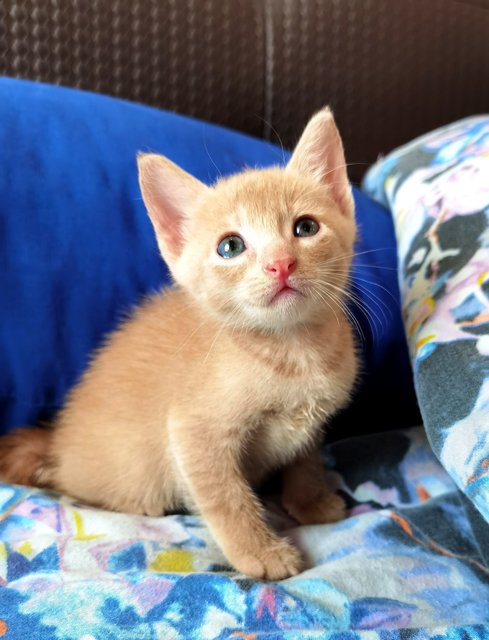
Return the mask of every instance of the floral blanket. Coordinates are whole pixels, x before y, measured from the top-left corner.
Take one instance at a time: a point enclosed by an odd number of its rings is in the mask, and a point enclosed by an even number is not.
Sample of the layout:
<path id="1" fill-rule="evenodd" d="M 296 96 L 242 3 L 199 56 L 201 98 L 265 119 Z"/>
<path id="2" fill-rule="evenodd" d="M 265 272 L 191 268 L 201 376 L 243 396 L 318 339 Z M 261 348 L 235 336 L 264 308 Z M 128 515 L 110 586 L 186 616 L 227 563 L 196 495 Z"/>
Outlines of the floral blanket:
<path id="1" fill-rule="evenodd" d="M 232 572 L 199 517 L 181 515 L 159 518 L 136 517 L 89 508 L 57 496 L 26 488 L 0 485 L 0 638 L 11 640 L 149 640 L 198 639 L 287 640 L 307 638 L 375 639 L 489 638 L 489 576 L 453 481 L 435 458 L 421 428 L 338 441 L 324 452 L 328 478 L 345 495 L 351 508 L 348 520 L 332 525 L 297 527 L 278 507 L 273 495 L 265 496 L 271 523 L 291 537 L 304 553 L 306 568 L 299 576 L 276 583 L 255 581 Z"/>

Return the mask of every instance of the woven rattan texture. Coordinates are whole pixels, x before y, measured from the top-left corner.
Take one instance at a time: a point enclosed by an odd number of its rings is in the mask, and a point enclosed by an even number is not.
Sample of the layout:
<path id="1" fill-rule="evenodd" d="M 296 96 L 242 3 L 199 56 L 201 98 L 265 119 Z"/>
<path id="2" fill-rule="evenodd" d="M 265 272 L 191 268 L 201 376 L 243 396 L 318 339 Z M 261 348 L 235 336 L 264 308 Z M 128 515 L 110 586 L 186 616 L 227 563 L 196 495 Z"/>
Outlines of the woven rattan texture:
<path id="1" fill-rule="evenodd" d="M 0 73 L 88 89 L 190 114 L 260 134 L 264 128 L 260 119 L 264 97 L 264 37 L 261 5 L 245 0 L 226 2 L 218 0 L 56 0 L 1 0 L 0 8 Z"/>
<path id="2" fill-rule="evenodd" d="M 274 140 L 278 134 L 286 146 L 292 145 L 311 112 L 327 102 L 334 107 L 346 144 L 348 160 L 360 163 L 350 168 L 350 175 L 356 180 L 375 157 L 427 130 L 463 116 L 489 110 L 489 0 L 1 0 L 0 5 L 0 73 L 93 90 L 193 115 Z"/>

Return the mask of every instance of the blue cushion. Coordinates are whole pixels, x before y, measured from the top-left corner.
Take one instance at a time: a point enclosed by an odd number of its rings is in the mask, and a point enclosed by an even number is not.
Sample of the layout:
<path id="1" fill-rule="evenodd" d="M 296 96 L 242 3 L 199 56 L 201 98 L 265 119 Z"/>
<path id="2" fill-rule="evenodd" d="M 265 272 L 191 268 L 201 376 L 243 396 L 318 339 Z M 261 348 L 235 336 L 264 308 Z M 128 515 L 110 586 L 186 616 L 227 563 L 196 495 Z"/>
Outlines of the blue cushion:
<path id="1" fill-rule="evenodd" d="M 0 177 L 0 431 L 50 416 L 62 403 L 66 393 L 86 366 L 89 353 L 142 296 L 169 282 L 168 273 L 158 253 L 151 226 L 144 209 L 137 182 L 135 156 L 139 150 L 161 152 L 206 183 L 247 166 L 265 166 L 283 162 L 282 152 L 274 145 L 192 119 L 119 100 L 75 90 L 4 78 L 0 80 L 0 143 L 3 164 Z M 389 422 L 395 427 L 414 411 L 415 403 L 401 318 L 395 273 L 396 259 L 392 220 L 385 209 L 355 190 L 361 234 L 358 251 L 375 251 L 358 256 L 356 291 L 376 316 L 386 316 L 378 341 L 367 333 L 365 380 L 359 388 L 357 407 L 365 425 L 367 407 L 381 424 Z M 397 399 L 404 410 L 400 422 L 379 408 L 386 393 Z M 366 320 L 360 309 L 354 309 L 360 323 L 366 328 Z M 371 295 L 379 297 L 383 302 L 372 303 Z"/>

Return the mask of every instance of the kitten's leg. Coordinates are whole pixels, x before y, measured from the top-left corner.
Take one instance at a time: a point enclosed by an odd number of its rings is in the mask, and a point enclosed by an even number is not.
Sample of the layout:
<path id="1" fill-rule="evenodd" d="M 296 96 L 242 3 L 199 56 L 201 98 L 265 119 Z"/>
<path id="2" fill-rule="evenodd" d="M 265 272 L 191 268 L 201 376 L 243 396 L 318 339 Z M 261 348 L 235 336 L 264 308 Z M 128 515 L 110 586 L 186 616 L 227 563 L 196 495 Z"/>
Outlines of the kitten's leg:
<path id="1" fill-rule="evenodd" d="M 231 442 L 201 429 L 186 430 L 185 438 L 179 428 L 178 446 L 176 444 L 178 465 L 183 474 L 191 496 L 210 529 L 213 536 L 232 565 L 240 572 L 257 578 L 282 579 L 298 573 L 301 564 L 299 551 L 286 540 L 280 537 L 267 526 L 264 520 L 262 506 L 241 472 L 239 461 L 239 449 L 235 441 Z"/>
<path id="2" fill-rule="evenodd" d="M 320 457 L 320 449 L 314 449 L 308 454 L 298 459 L 285 468 L 283 475 L 283 486 L 282 503 L 285 509 L 301 524 L 316 524 L 339 521 L 346 516 L 346 507 L 342 498 L 328 489 L 325 483 L 323 466 Z"/>

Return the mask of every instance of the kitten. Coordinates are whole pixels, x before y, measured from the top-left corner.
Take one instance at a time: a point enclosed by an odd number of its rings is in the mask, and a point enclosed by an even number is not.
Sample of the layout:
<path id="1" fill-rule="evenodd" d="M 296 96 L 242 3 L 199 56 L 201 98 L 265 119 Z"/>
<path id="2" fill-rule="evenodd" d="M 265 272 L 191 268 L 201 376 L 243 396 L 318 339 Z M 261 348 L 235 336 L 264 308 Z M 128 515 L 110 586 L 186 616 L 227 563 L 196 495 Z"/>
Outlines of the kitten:
<path id="1" fill-rule="evenodd" d="M 138 156 L 140 188 L 162 252 L 176 285 L 144 302 L 98 351 L 80 382 L 72 389 L 51 430 L 21 429 L 0 439 L 0 469 L 4 481 L 48 486 L 91 504 L 120 511 L 158 516 L 182 506 L 200 512 L 230 563 L 239 571 L 257 578 L 282 579 L 300 571 L 300 552 L 266 525 L 261 504 L 252 490 L 273 470 L 283 467 L 283 505 L 299 523 L 332 522 L 345 516 L 344 502 L 323 483 L 320 455 L 321 426 L 349 401 L 357 370 L 353 333 L 343 308 L 356 229 L 353 202 L 340 138 L 330 111 L 324 108 L 310 120 L 286 168 L 244 171 L 208 187 L 160 155 L 147 154 Z"/>

